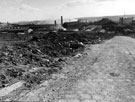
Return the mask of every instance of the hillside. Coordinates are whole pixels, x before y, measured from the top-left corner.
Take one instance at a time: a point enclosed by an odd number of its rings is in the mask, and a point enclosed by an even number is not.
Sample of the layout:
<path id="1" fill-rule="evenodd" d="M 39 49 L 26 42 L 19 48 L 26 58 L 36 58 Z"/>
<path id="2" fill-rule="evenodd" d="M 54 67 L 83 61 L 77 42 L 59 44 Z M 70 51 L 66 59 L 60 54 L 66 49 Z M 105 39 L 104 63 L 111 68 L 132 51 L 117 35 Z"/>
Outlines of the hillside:
<path id="1" fill-rule="evenodd" d="M 88 19 L 90 21 L 97 21 L 102 19 L 103 18 L 107 18 L 114 21 L 119 21 L 120 16 L 121 17 L 124 17 L 124 15 L 118 15 L 114 16 L 108 16 L 94 17 L 81 17 L 76 19 Z M 125 17 L 134 17 L 135 19 L 135 15 L 125 15 Z"/>

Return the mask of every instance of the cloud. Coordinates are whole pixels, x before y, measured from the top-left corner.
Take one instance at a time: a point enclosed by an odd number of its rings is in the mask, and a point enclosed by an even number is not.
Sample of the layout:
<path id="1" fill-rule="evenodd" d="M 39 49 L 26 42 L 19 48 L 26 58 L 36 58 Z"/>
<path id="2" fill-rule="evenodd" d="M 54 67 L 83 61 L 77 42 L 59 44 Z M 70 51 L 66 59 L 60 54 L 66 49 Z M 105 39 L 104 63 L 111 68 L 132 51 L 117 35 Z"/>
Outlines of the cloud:
<path id="1" fill-rule="evenodd" d="M 40 9 L 38 8 L 33 7 L 29 5 L 23 4 L 19 7 L 19 10 L 23 11 L 21 10 L 33 11 L 40 11 Z"/>
<path id="2" fill-rule="evenodd" d="M 13 6 L 23 4 L 21 3 L 25 0 L 0 0 L 1 3 L 0 4 L 2 6 L 8 7 L 11 6 L 9 7 Z"/>
<path id="3" fill-rule="evenodd" d="M 103 3 L 108 2 L 113 2 L 117 0 L 71 0 L 73 1 L 69 1 L 63 4 L 61 7 L 65 8 L 70 7 L 85 6 L 91 6 L 97 4 L 95 5 L 102 3 L 100 2 L 105 2 Z"/>
<path id="4" fill-rule="evenodd" d="M 87 5 L 93 2 L 90 0 L 71 0 L 73 1 L 69 1 L 64 4 L 63 3 L 63 7 L 73 7 L 78 6 Z"/>
<path id="5" fill-rule="evenodd" d="M 120 14 L 122 12 L 121 7 L 122 6 L 116 6 L 121 4 L 119 3 L 122 1 L 118 0 L 72 0 L 72 1 L 70 0 L 66 2 L 58 8 L 59 13 L 58 11 L 57 13 L 58 15 L 62 15 L 66 18 L 71 17 L 71 18 L 78 17 L 85 17 L 102 16 L 111 15 Z"/>
<path id="6" fill-rule="evenodd" d="M 0 17 L 1 20 L 4 21 L 16 22 L 19 21 L 29 21 L 41 19 L 45 19 L 44 16 L 43 11 L 38 8 L 28 5 L 24 4 L 20 5 L 19 7 L 19 5 L 16 7 L 8 7 L 8 9 L 0 9 L 0 12 L 4 12 Z"/>
<path id="7" fill-rule="evenodd" d="M 94 12 L 92 11 L 96 11 L 93 9 L 95 9 L 95 5 L 97 5 L 94 0 L 73 0 L 71 1 L 72 0 L 68 1 L 63 4 L 59 6 L 58 7 L 57 12 L 56 12 L 58 16 L 62 15 L 66 18 L 72 18 L 77 17 L 88 16 L 92 14 L 94 14 Z M 54 15 L 56 15 L 55 13 Z"/>
<path id="8" fill-rule="evenodd" d="M 16 2 L 16 3 L 22 3 L 24 0 L 14 0 L 14 2 Z M 12 2 L 13 2 L 13 1 Z"/>

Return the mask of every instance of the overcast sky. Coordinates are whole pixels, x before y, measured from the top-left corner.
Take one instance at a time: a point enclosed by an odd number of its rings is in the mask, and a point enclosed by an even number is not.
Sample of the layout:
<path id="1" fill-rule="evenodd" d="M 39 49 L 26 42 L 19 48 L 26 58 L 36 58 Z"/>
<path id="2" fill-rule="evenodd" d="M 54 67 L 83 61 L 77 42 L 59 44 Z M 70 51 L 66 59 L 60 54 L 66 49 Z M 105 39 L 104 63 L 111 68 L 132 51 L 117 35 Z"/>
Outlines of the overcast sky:
<path id="1" fill-rule="evenodd" d="M 1 21 L 8 22 L 27 21 L 36 20 L 55 19 L 61 18 L 60 17 L 61 15 L 65 17 L 65 18 L 84 17 L 98 16 L 113 15 L 123 15 L 125 11 L 126 14 L 135 14 L 135 0 L 0 0 L 0 23 Z"/>

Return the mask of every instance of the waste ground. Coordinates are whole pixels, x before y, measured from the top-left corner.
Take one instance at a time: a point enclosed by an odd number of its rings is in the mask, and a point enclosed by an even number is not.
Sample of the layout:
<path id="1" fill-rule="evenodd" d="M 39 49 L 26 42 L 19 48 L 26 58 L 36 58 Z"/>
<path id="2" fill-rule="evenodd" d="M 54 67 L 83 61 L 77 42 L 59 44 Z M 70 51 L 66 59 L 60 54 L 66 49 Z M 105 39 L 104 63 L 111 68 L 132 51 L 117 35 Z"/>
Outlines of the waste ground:
<path id="1" fill-rule="evenodd" d="M 90 43 L 95 43 L 96 39 L 98 44 L 98 38 L 89 34 L 86 35 L 82 33 L 81 34 L 74 32 L 62 32 L 56 33 L 57 32 L 52 32 L 38 36 L 34 36 L 28 35 L 28 37 L 22 35 L 22 37 L 17 37 L 16 35 L 16 41 L 21 40 L 23 42 L 18 42 L 6 45 L 1 48 L 0 53 L 0 71 L 1 69 L 0 77 L 1 81 L 0 82 L 0 88 L 6 87 L 7 86 L 11 83 L 17 80 L 23 80 L 26 82 L 26 86 L 29 87 L 34 84 L 39 84 L 42 80 L 46 80 L 52 73 L 55 73 L 62 69 L 60 64 L 64 61 L 63 57 L 70 56 L 74 56 L 77 52 L 82 51 L 85 45 L 83 44 L 85 43 L 92 42 Z M 10 38 L 9 36 L 8 40 L 12 40 L 15 41 L 15 39 Z"/>
<path id="2" fill-rule="evenodd" d="M 6 100 L 28 101 L 49 102 L 134 102 L 135 100 L 135 87 L 134 83 L 135 71 L 134 67 L 135 67 L 134 61 L 135 61 L 134 57 L 135 55 L 135 41 L 133 38 L 121 36 L 117 36 L 101 44 L 91 45 L 89 45 L 85 46 L 84 52 L 80 53 L 79 56 L 70 57 L 66 60 L 66 64 L 62 66 L 64 67 L 63 68 L 60 73 L 58 73 L 52 74 L 52 78 L 43 82 L 43 83 L 39 84 L 35 89 L 29 90 L 22 90 L 18 89 L 12 93 L 8 94 L 8 97 L 6 97 Z"/>
<path id="3" fill-rule="evenodd" d="M 45 34 L 42 36 L 34 36 L 30 39 L 26 41 L 17 43 L 15 43 L 3 46 L 0 51 L 0 60 L 1 70 L 0 68 L 1 88 L 2 88 L 6 87 L 15 82 L 20 81 L 24 81 L 25 83 L 25 87 L 30 88 L 36 84 L 40 85 L 43 81 L 47 80 L 52 79 L 53 75 L 59 73 L 62 69 L 63 71 L 63 65 L 62 65 L 66 60 L 64 59 L 69 58 L 75 56 L 77 57 L 78 53 L 84 50 L 86 45 L 87 44 L 91 45 L 92 44 L 96 44 L 103 43 L 104 40 L 107 40 L 119 34 L 112 35 L 104 34 L 91 34 L 87 32 L 56 32 L 51 32 L 47 34 Z M 112 75 L 114 74 L 113 72 Z"/>

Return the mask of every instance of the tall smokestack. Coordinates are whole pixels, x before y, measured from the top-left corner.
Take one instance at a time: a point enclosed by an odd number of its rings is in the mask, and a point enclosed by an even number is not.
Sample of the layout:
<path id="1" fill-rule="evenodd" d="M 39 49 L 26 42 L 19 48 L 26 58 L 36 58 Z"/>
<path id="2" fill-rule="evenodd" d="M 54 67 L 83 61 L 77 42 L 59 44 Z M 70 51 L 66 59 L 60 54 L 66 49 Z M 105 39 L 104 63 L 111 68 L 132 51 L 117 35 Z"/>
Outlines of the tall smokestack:
<path id="1" fill-rule="evenodd" d="M 63 16 L 61 16 L 61 25 L 63 25 Z"/>
<path id="2" fill-rule="evenodd" d="M 54 21 L 55 27 L 57 25 L 57 21 L 56 20 Z"/>

